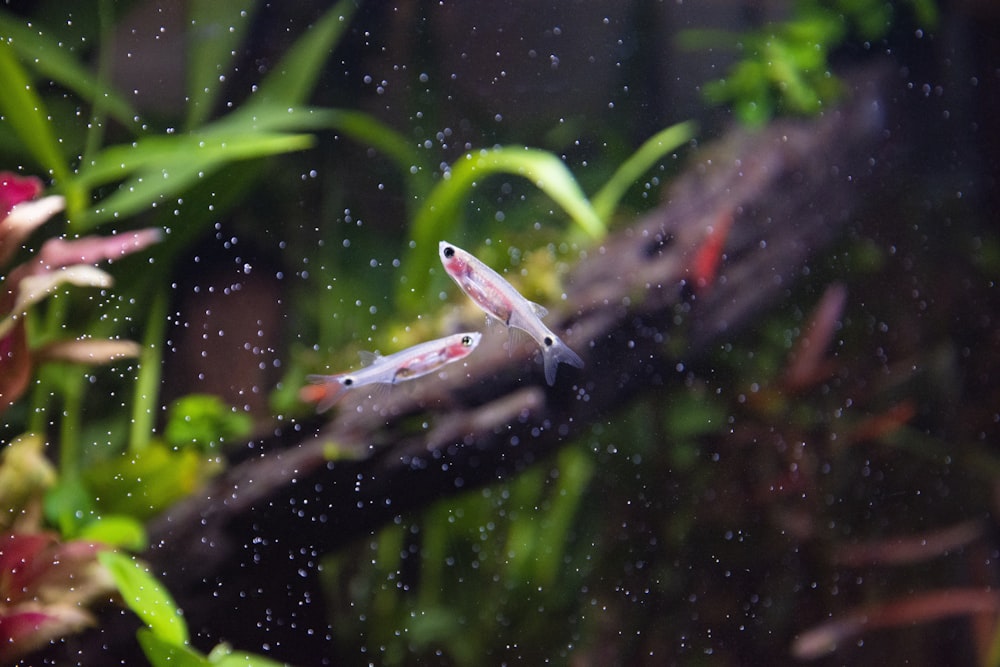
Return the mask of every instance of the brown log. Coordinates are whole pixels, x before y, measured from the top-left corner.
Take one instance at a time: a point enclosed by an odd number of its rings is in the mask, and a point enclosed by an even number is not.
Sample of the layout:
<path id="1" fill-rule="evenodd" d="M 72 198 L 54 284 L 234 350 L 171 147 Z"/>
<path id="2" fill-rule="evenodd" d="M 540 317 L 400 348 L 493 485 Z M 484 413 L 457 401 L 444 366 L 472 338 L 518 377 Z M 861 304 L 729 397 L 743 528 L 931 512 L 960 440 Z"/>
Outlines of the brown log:
<path id="1" fill-rule="evenodd" d="M 546 320 L 587 363 L 583 370 L 561 365 L 555 386 L 546 386 L 529 340 L 508 356 L 505 332 L 490 333 L 465 367 L 421 381 L 419 393 L 395 390 L 370 401 L 357 395 L 346 398 L 331 419 L 287 424 L 259 457 L 243 460 L 151 525 L 152 546 L 144 556 L 178 599 L 200 649 L 222 640 L 300 665 L 336 662 L 315 567 L 320 556 L 376 530 L 388 520 L 441 497 L 518 473 L 628 403 L 636 395 L 682 384 L 686 371 L 679 370 L 783 301 L 809 261 L 842 234 L 872 180 L 885 122 L 877 77 L 858 77 L 850 102 L 814 120 L 780 121 L 758 131 L 734 129 L 717 142 L 696 149 L 690 166 L 672 183 L 661 206 L 586 251 L 565 278 L 566 299 Z M 135 648 L 130 622 L 108 613 L 100 629 L 66 644 L 79 664 L 111 664 L 119 654 L 128 662 Z M 704 289 L 690 283 L 692 261 L 709 236 L 710 228 L 732 220 L 718 277 Z"/>

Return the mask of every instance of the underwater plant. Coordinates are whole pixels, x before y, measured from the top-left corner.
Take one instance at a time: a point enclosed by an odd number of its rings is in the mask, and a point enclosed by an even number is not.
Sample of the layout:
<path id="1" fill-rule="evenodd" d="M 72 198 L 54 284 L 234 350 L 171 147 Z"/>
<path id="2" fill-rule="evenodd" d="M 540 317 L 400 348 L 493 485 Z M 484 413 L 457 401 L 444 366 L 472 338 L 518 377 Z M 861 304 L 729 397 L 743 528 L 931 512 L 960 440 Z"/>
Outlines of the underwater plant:
<path id="1" fill-rule="evenodd" d="M 915 22 L 925 31 L 936 26 L 938 12 L 934 0 L 906 0 L 899 2 L 883 2 L 879 0 L 799 0 L 793 4 L 788 17 L 739 34 L 722 31 L 693 29 L 684 31 L 680 37 L 682 47 L 692 51 L 712 47 L 737 53 L 739 57 L 724 77 L 706 83 L 703 88 L 704 99 L 712 105 L 729 105 L 738 119 L 747 125 L 760 126 L 776 115 L 812 116 L 840 101 L 844 93 L 841 81 L 833 71 L 831 56 L 850 40 L 859 41 L 865 50 L 877 51 L 877 42 L 885 38 L 895 24 L 900 21 L 903 7 L 907 5 Z"/>

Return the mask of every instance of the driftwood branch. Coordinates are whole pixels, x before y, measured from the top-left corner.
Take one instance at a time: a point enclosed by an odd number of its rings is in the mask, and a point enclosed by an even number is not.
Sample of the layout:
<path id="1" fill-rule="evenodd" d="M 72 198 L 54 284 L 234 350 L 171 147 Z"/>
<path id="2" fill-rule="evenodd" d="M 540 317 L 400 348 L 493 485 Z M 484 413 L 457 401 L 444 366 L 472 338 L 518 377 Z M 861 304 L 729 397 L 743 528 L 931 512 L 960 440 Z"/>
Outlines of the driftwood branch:
<path id="1" fill-rule="evenodd" d="M 779 122 L 757 133 L 739 130 L 696 152 L 695 160 L 675 182 L 660 207 L 588 251 L 565 277 L 565 306 L 546 320 L 587 362 L 583 370 L 561 365 L 555 386 L 547 387 L 529 344 L 515 350 L 512 356 L 503 348 L 507 333 L 489 334 L 465 367 L 421 382 L 419 392 L 394 391 L 370 401 L 348 396 L 331 420 L 287 425 L 275 443 L 259 443 L 267 452 L 234 465 L 202 493 L 178 505 L 151 526 L 152 546 L 145 556 L 183 607 L 197 644 L 205 649 L 221 639 L 298 664 L 321 664 L 330 657 L 329 627 L 315 573 L 318 557 L 372 531 L 391 518 L 453 492 L 508 476 L 544 457 L 595 422 L 627 404 L 633 396 L 681 381 L 676 365 L 701 356 L 715 343 L 753 324 L 756 315 L 779 303 L 809 260 L 839 235 L 863 196 L 880 138 L 882 120 L 876 85 L 865 78 L 849 104 L 814 121 Z M 79 664 L 108 664 L 134 650 L 134 635 L 120 615 L 109 614 L 99 629 L 67 644 Z M 715 227 L 732 219 L 717 280 L 703 291 L 690 286 L 691 261 Z"/>

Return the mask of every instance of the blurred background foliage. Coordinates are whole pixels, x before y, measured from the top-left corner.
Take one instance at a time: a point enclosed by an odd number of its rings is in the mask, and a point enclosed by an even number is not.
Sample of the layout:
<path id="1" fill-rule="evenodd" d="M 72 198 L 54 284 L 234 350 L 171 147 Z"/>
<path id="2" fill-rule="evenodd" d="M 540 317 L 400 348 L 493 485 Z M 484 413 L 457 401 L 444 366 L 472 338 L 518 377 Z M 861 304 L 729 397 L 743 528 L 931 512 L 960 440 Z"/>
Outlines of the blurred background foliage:
<path id="1" fill-rule="evenodd" d="M 2 441 L 25 435 L 59 465 L 27 455 L 35 485 L 1 496 L 14 512 L 39 495 L 34 527 L 139 551 L 145 544 L 143 522 L 193 491 L 245 442 L 310 413 L 295 397 L 306 372 L 353 366 L 358 349 L 395 350 L 441 332 L 449 316 L 434 250 L 440 237 L 468 247 L 497 269 L 522 272 L 527 294 L 543 303 L 560 297 L 559 268 L 635 213 L 654 205 L 697 121 L 711 134 L 731 115 L 757 125 L 779 114 L 820 114 L 843 94 L 834 65 L 914 47 L 942 21 L 933 2 L 778 2 L 776 14 L 718 29 L 684 21 L 662 47 L 652 2 L 579 9 L 597 30 L 595 53 L 559 50 L 561 32 L 585 31 L 557 8 L 519 8 L 495 19 L 502 29 L 535 13 L 542 46 L 514 64 L 481 64 L 510 45 L 500 37 L 444 37 L 477 9 L 435 10 L 430 3 L 277 7 L 270 3 L 50 2 L 17 4 L 0 12 L 0 148 L 11 169 L 42 176 L 66 201 L 66 218 L 48 223 L 21 251 L 26 258 L 46 236 L 110 234 L 153 225 L 167 232 L 159 246 L 113 264 L 114 288 L 60 292 L 32 310 L 31 345 L 68 335 L 141 340 L 141 358 L 98 368 L 52 363 L 38 368 L 29 395 L 3 414 Z M 653 656 L 690 664 L 783 663 L 790 649 L 814 658 L 795 638 L 826 615 L 909 591 L 951 585 L 953 570 L 980 584 L 973 557 L 991 545 L 982 526 L 905 568 L 893 564 L 884 536 L 926 532 L 987 515 L 998 460 L 985 442 L 995 435 L 995 388 L 968 368 L 990 333 L 975 310 L 997 301 L 990 281 L 1000 274 L 997 232 L 966 234 L 976 204 L 952 199 L 943 214 L 933 195 L 875 203 L 862 219 L 904 210 L 910 226 L 888 238 L 857 230 L 751 332 L 679 371 L 680 387 L 647 396 L 514 479 L 438 502 L 321 561 L 336 649 L 346 663 L 424 664 L 657 662 Z M 139 639 L 152 664 L 269 664 L 221 646 L 208 655 L 193 650 L 171 599 L 138 562 L 107 552 L 100 557 L 144 627 Z M 971 640 L 949 626 L 948 639 L 931 648 L 919 629 L 901 631 L 868 653 L 933 665 L 936 652 L 962 647 L 971 662 L 998 665 L 994 628 Z M 815 305 L 832 281 L 854 296 L 830 328 L 833 356 L 804 371 L 811 381 L 789 382 Z M 713 61 L 704 78 L 661 89 L 668 57 L 687 51 Z M 937 251 L 960 259 L 945 276 L 915 258 L 938 241 Z M 942 325 L 928 329 L 920 303 L 930 291 Z M 848 556 L 857 542 L 876 544 L 861 565 Z M 930 176 L 928 190 L 940 194 L 950 186 Z M 942 232 L 942 215 L 963 234 Z M 977 388 L 984 401 L 963 402 Z"/>

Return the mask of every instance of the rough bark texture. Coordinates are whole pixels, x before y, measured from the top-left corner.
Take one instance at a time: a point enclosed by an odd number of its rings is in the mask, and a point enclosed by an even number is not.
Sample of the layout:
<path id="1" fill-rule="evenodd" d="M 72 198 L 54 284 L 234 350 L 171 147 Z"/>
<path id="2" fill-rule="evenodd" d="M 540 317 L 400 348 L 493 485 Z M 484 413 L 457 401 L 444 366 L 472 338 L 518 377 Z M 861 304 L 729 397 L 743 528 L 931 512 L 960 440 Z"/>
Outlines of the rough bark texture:
<path id="1" fill-rule="evenodd" d="M 721 339 L 753 324 L 755 315 L 780 302 L 813 253 L 821 252 L 840 233 L 865 195 L 883 134 L 882 102 L 872 78 L 864 77 L 849 104 L 814 121 L 784 121 L 757 132 L 735 130 L 717 142 L 698 149 L 691 164 L 669 189 L 663 205 L 588 251 L 565 277 L 566 301 L 547 321 L 587 362 L 582 370 L 561 366 L 555 386 L 547 387 L 528 340 L 508 357 L 505 332 L 490 333 L 464 369 L 421 383 L 419 393 L 395 390 L 371 402 L 349 395 L 331 420 L 289 425 L 263 455 L 237 463 L 201 494 L 178 505 L 151 526 L 152 546 L 144 556 L 178 599 L 201 649 L 221 640 L 300 665 L 324 664 L 331 659 L 328 624 L 315 569 L 321 555 L 375 530 L 388 519 L 443 496 L 516 473 L 627 404 L 634 395 L 683 381 L 676 367 L 703 354 Z M 100 628 L 65 645 L 78 664 L 109 664 L 134 650 L 134 622 L 109 611 Z M 717 279 L 704 290 L 690 284 L 692 263 L 715 229 L 732 221 Z"/>

